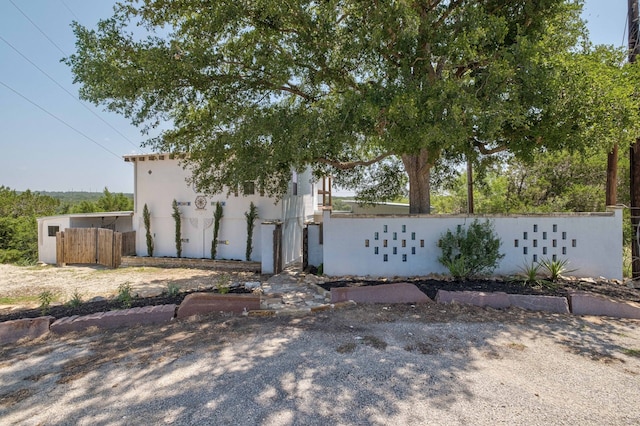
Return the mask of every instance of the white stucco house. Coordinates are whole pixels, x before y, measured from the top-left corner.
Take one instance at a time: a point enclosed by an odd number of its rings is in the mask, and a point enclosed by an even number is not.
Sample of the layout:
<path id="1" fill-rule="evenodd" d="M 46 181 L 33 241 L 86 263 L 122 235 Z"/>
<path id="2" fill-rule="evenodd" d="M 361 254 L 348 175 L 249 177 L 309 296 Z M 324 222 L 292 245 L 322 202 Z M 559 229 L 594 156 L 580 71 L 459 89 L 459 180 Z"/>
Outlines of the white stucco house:
<path id="1" fill-rule="evenodd" d="M 182 257 L 193 258 L 210 258 L 213 237 L 214 213 L 217 201 L 223 205 L 223 216 L 220 226 L 216 259 L 245 260 L 245 253 L 247 237 L 247 225 L 245 215 L 251 202 L 257 207 L 259 218 L 255 223 L 251 261 L 260 261 L 273 250 L 273 243 L 263 244 L 264 227 L 278 223 L 282 232 L 282 264 L 286 265 L 302 259 L 302 235 L 305 222 L 312 218 L 318 202 L 316 184 L 310 171 L 303 173 L 293 173 L 287 194 L 280 201 L 252 192 L 253 182 L 246 182 L 245 195 L 209 194 L 199 193 L 186 182 L 192 173 L 183 167 L 179 159 L 170 154 L 125 155 L 123 160 L 133 165 L 134 185 L 134 209 L 132 217 L 132 229 L 136 231 L 136 251 L 138 256 L 147 256 L 146 233 L 142 211 L 146 203 L 150 214 L 151 229 L 154 245 L 153 257 L 176 257 L 175 232 L 175 221 L 172 215 L 172 201 L 176 199 L 181 213 Z"/>

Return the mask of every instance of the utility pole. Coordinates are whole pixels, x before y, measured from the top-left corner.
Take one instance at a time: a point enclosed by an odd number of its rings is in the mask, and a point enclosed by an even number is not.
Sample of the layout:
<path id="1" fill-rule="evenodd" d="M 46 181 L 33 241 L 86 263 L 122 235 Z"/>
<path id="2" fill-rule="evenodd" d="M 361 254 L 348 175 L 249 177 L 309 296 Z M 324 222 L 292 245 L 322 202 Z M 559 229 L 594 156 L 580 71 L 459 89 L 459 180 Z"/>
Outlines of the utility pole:
<path id="1" fill-rule="evenodd" d="M 630 196 L 631 222 L 633 235 L 632 240 L 632 277 L 634 280 L 640 278 L 640 251 L 638 245 L 638 226 L 640 222 L 640 138 L 636 138 L 630 149 Z M 629 46 L 628 61 L 634 63 L 640 47 L 638 42 L 639 28 L 639 21 L 638 0 L 628 0 L 628 48 Z"/>
<path id="2" fill-rule="evenodd" d="M 473 167 L 472 160 L 468 154 L 467 157 L 467 202 L 468 200 L 467 207 L 467 214 L 474 214 L 474 200 L 473 177 Z"/>

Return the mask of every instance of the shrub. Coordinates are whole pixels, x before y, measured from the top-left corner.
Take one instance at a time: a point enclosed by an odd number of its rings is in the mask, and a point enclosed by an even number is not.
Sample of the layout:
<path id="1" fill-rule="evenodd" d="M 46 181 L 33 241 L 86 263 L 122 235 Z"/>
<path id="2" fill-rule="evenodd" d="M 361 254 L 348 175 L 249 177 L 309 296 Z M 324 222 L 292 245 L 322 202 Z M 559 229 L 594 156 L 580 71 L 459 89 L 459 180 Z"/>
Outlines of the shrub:
<path id="1" fill-rule="evenodd" d="M 167 287 L 167 295 L 170 297 L 174 297 L 178 295 L 180 291 L 180 287 L 178 284 L 174 283 L 169 283 Z"/>
<path id="2" fill-rule="evenodd" d="M 575 269 L 568 269 L 567 266 L 569 262 L 568 259 L 558 260 L 554 260 L 546 258 L 541 261 L 540 264 L 548 273 L 548 277 L 552 282 L 556 282 L 560 278 L 562 274 L 569 273 L 575 271 Z"/>
<path id="3" fill-rule="evenodd" d="M 501 241 L 496 235 L 492 225 L 488 220 L 482 223 L 476 219 L 466 229 L 459 225 L 454 234 L 450 229 L 439 239 L 438 244 L 443 254 L 438 258 L 439 262 L 445 266 L 456 279 L 470 278 L 478 275 L 491 273 L 498 265 L 504 255 L 499 252 Z"/>
<path id="4" fill-rule="evenodd" d="M 249 211 L 245 212 L 245 215 L 247 223 L 247 237 L 246 250 L 245 255 L 246 261 L 250 261 L 253 248 L 252 244 L 254 225 L 255 220 L 258 218 L 258 213 L 257 208 L 252 201 L 250 204 Z"/>
<path id="5" fill-rule="evenodd" d="M 38 298 L 40 302 L 40 306 L 39 308 L 43 316 L 47 314 L 48 313 L 50 308 L 50 304 L 53 300 L 53 293 L 48 290 L 44 290 L 46 291 L 42 291 L 39 295 Z"/>
<path id="6" fill-rule="evenodd" d="M 172 209 L 173 211 L 172 216 L 175 222 L 175 242 L 177 255 L 178 259 L 182 257 L 182 249 L 181 226 L 181 217 L 177 202 L 174 198 L 172 205 Z"/>
<path id="7" fill-rule="evenodd" d="M 132 290 L 131 286 L 128 282 L 119 285 L 118 290 L 117 301 L 121 304 L 123 308 L 130 308 L 132 303 L 133 297 L 131 292 Z"/>
<path id="8" fill-rule="evenodd" d="M 71 300 L 67 301 L 66 305 L 71 308 L 76 309 L 82 304 L 82 300 L 80 295 L 76 289 L 72 295 Z"/>
<path id="9" fill-rule="evenodd" d="M 223 216 L 223 208 L 221 202 L 216 202 L 216 206 L 214 214 L 214 221 L 213 236 L 211 250 L 211 259 L 215 259 L 217 254 L 218 237 L 220 226 L 220 222 Z"/>
<path id="10" fill-rule="evenodd" d="M 148 256 L 152 258 L 154 249 L 153 245 L 153 241 L 150 228 L 151 224 L 150 213 L 146 202 L 143 209 L 143 219 L 146 232 L 146 243 Z"/>
<path id="11" fill-rule="evenodd" d="M 216 285 L 217 290 L 219 294 L 225 294 L 229 293 L 230 289 L 230 284 L 231 280 L 229 276 L 226 274 L 222 274 L 218 279 Z"/>

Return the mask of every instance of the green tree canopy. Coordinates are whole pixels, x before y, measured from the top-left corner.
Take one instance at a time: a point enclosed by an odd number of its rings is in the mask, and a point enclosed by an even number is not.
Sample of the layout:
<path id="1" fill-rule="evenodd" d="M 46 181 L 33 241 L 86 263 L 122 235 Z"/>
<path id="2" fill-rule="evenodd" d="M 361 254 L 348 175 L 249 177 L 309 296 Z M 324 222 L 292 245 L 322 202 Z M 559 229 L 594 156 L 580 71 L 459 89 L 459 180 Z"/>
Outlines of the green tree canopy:
<path id="1" fill-rule="evenodd" d="M 59 201 L 51 197 L 30 191 L 18 192 L 7 187 L 0 185 L 0 263 L 18 263 L 23 264 L 34 263 L 37 259 L 37 222 L 35 218 L 54 214 L 59 205 Z"/>
<path id="2" fill-rule="evenodd" d="M 187 163 L 192 167 L 194 183 L 203 191 L 214 193 L 250 180 L 271 196 L 285 193 L 292 169 L 313 165 L 318 173 L 333 173 L 336 183 L 355 189 L 364 187 L 366 197 L 393 198 L 408 181 L 411 213 L 430 212 L 430 173 L 438 161 L 478 153 L 485 155 L 506 150 L 521 158 L 531 158 L 536 151 L 586 147 L 601 142 L 598 136 L 610 130 L 597 126 L 608 112 L 589 81 L 593 64 L 579 47 L 585 30 L 580 17 L 582 0 L 402 0 L 390 2 L 347 0 L 310 1 L 306 0 L 202 1 L 128 0 L 117 6 L 112 17 L 100 21 L 95 31 L 74 23 L 78 51 L 66 59 L 81 87 L 81 97 L 125 115 L 146 131 L 169 120 L 174 126 L 148 141 L 157 151 L 188 152 Z M 623 116 L 633 114 L 624 108 Z"/>

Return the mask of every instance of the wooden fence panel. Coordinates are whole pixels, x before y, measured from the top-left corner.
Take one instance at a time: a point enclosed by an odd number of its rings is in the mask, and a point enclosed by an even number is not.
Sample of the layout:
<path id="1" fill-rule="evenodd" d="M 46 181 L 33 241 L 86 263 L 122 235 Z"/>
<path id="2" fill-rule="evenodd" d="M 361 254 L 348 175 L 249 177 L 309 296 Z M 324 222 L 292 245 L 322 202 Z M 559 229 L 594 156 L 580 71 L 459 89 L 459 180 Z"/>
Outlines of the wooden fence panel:
<path id="1" fill-rule="evenodd" d="M 116 268 L 120 266 L 122 259 L 122 245 L 123 237 L 122 233 L 115 232 L 113 236 L 113 243 L 112 247 L 113 257 L 113 261 L 111 267 Z"/>
<path id="2" fill-rule="evenodd" d="M 56 262 L 59 267 L 68 264 L 100 264 L 112 268 L 116 268 L 120 266 L 123 255 L 135 254 L 135 232 L 129 232 L 124 234 L 103 228 L 68 228 L 63 232 L 57 232 L 56 237 Z"/>
<path id="3" fill-rule="evenodd" d="M 122 233 L 122 244 L 121 255 L 128 256 L 136 256 L 136 233 L 137 232 L 133 231 Z"/>
<path id="4" fill-rule="evenodd" d="M 64 240 L 64 235 L 65 235 L 63 231 L 58 231 L 56 234 L 56 264 L 61 267 L 66 265 L 65 261 Z"/>
<path id="5" fill-rule="evenodd" d="M 114 233 L 112 230 L 100 228 L 101 229 L 97 229 L 97 263 L 109 267 L 113 267 L 114 261 L 113 251 Z"/>
<path id="6" fill-rule="evenodd" d="M 64 263 L 96 264 L 96 253 L 97 247 L 96 228 L 65 228 L 64 245 Z"/>

